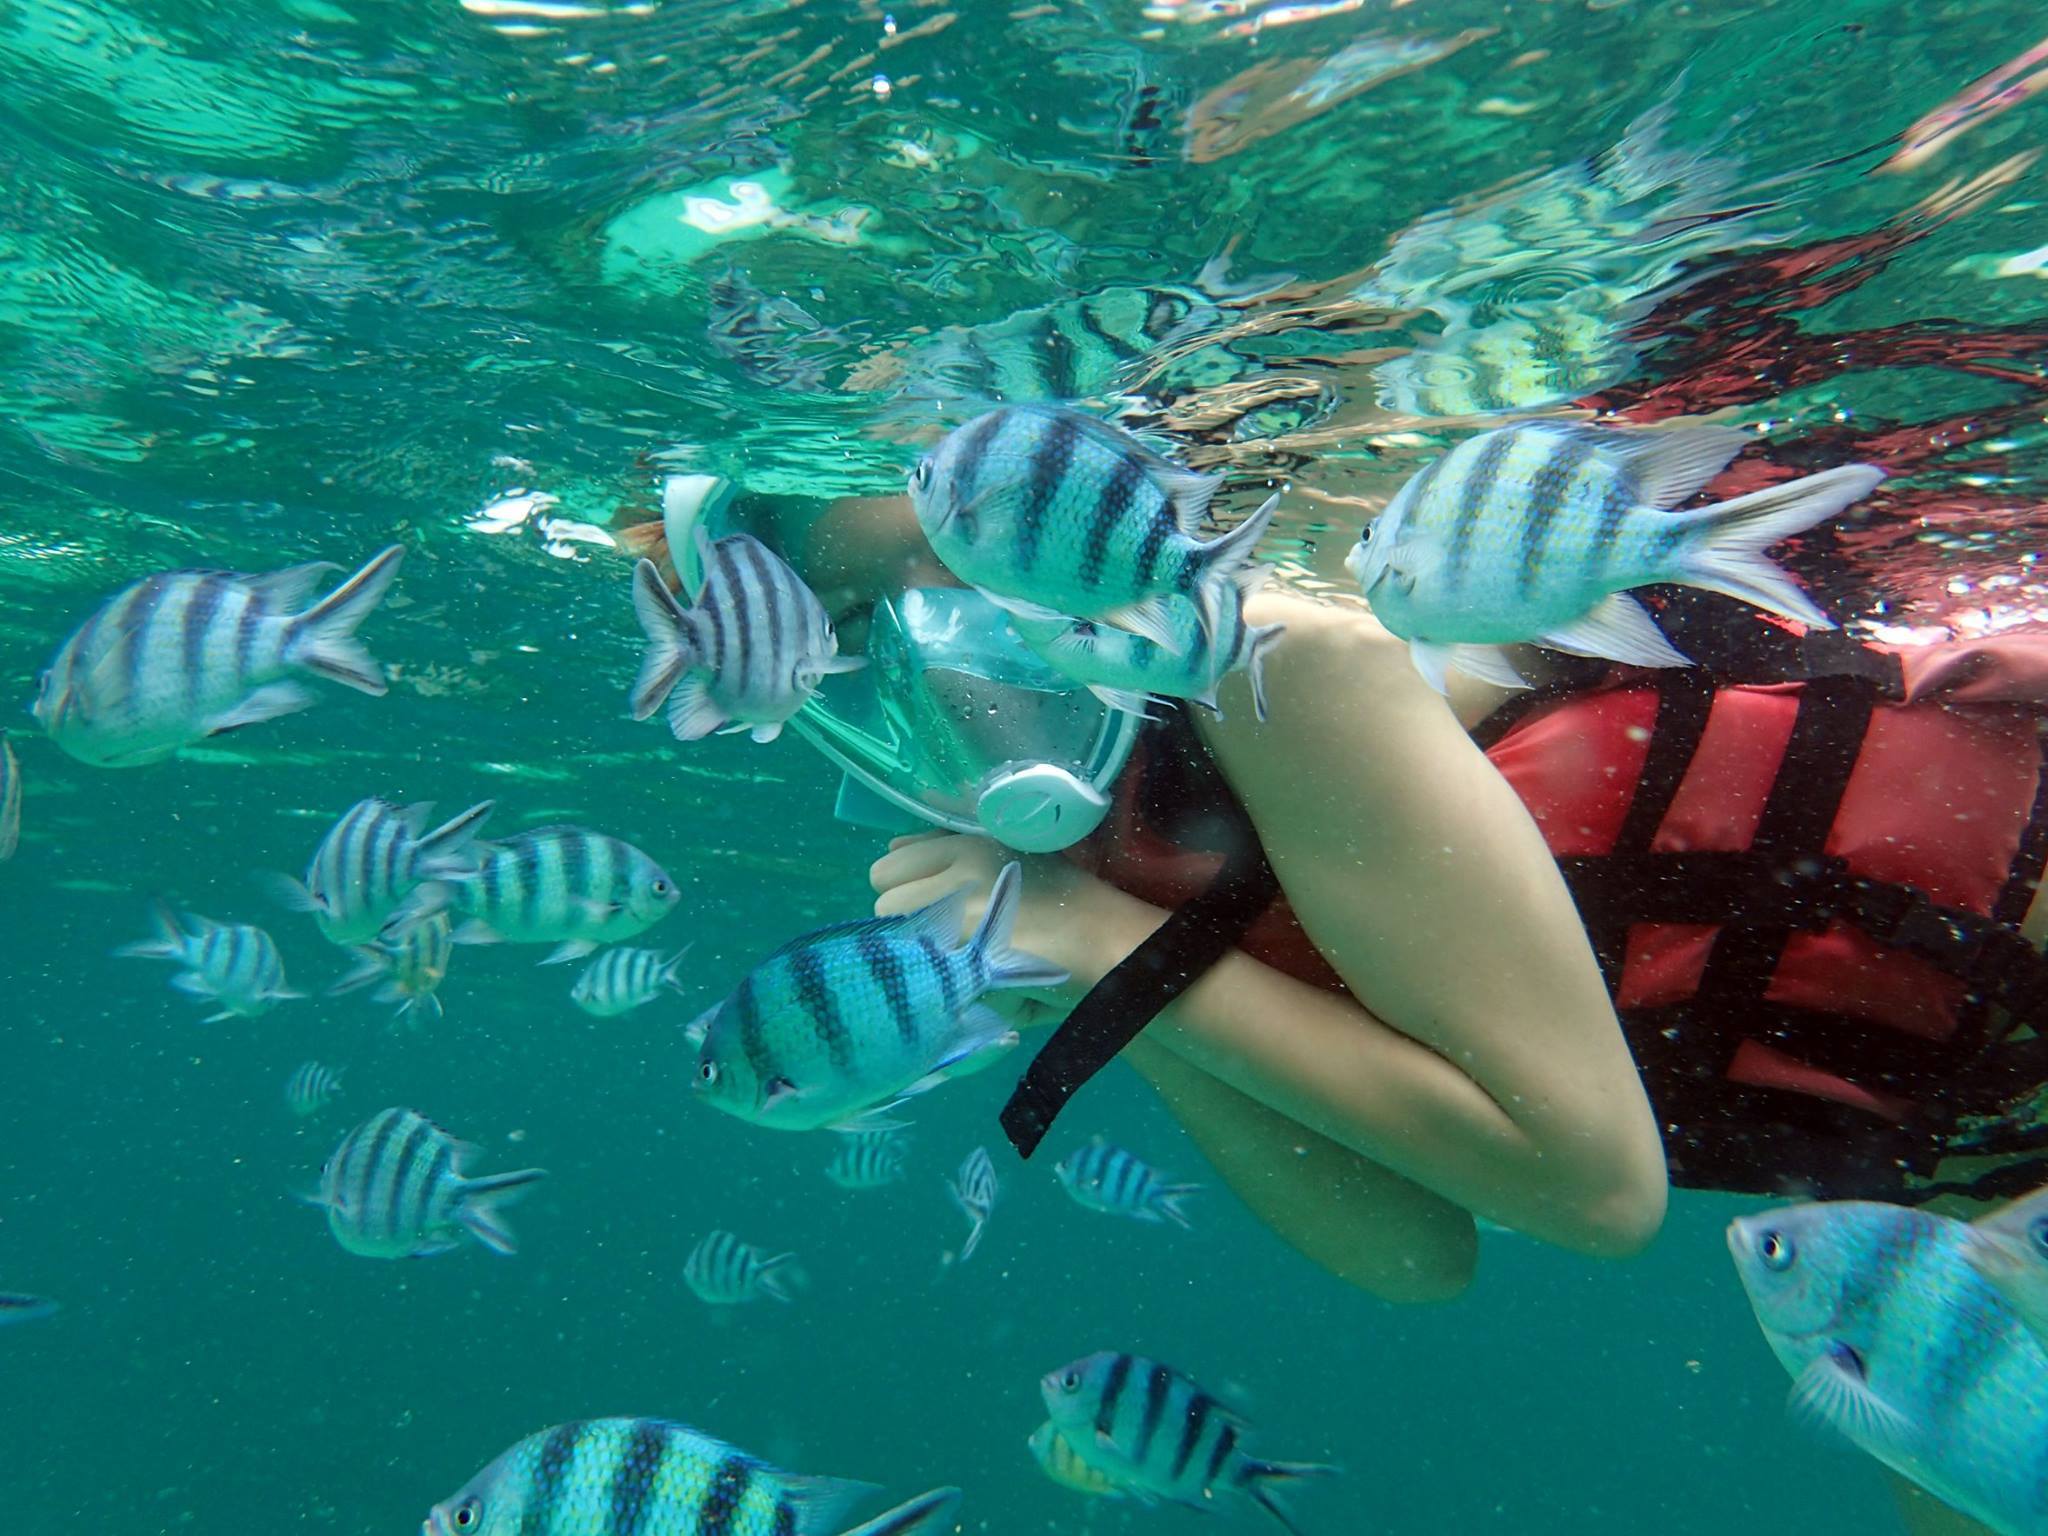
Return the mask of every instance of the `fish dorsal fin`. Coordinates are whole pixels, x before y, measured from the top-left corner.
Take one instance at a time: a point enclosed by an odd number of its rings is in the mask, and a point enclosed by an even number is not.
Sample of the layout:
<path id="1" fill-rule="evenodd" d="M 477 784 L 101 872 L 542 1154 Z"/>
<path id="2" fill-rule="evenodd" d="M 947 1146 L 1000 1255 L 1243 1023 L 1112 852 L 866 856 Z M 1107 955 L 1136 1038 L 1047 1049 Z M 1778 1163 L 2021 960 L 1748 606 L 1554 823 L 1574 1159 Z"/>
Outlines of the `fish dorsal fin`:
<path id="1" fill-rule="evenodd" d="M 780 1480 L 782 1494 L 795 1511 L 795 1526 L 798 1536 L 836 1536 L 843 1530 L 852 1507 L 881 1491 L 879 1485 L 853 1480 L 819 1476 L 784 1475 Z"/>
<path id="2" fill-rule="evenodd" d="M 1628 432 L 1594 428 L 1579 429 L 1590 435 L 1604 454 L 1622 465 L 1636 478 L 1639 501 L 1646 506 L 1667 510 L 1690 498 L 1721 472 L 1744 447 L 1755 440 L 1754 434 L 1738 427 L 1696 426 Z"/>
<path id="3" fill-rule="evenodd" d="M 521 839 L 534 839 L 569 834 L 595 837 L 601 835 L 584 826 L 568 823 L 549 823 L 528 828 L 493 842 L 497 845 Z"/>
<path id="4" fill-rule="evenodd" d="M 1153 476 L 1173 507 L 1177 529 L 1183 536 L 1191 538 L 1199 533 L 1208 514 L 1211 502 L 1222 483 L 1222 476 L 1208 476 L 1184 469 L 1162 460 L 1160 466 L 1153 470 Z"/>
<path id="5" fill-rule="evenodd" d="M 929 937 L 949 951 L 962 946 L 961 932 L 966 896 L 965 890 L 952 893 L 913 913 L 847 921 L 811 931 L 783 944 L 764 958 L 774 959 L 815 944 L 872 933 L 913 940 L 920 937 Z"/>

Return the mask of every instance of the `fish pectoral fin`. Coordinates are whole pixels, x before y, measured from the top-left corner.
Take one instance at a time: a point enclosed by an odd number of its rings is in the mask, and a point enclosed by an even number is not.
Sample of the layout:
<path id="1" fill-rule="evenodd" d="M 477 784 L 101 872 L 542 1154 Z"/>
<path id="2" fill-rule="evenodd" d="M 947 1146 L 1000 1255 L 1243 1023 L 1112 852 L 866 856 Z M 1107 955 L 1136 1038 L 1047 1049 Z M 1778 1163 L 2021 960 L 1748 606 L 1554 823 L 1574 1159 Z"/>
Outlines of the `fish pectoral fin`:
<path id="1" fill-rule="evenodd" d="M 770 1079 L 763 1085 L 761 1103 L 764 1110 L 772 1107 L 788 1099 L 798 1096 L 800 1091 L 790 1079 L 778 1076 Z"/>
<path id="2" fill-rule="evenodd" d="M 1693 662 L 1670 643 L 1641 604 L 1625 593 L 1614 593 L 1595 606 L 1585 616 L 1538 636 L 1541 644 L 1574 654 L 1653 668 L 1690 666 Z"/>
<path id="3" fill-rule="evenodd" d="M 864 1110 L 830 1125 L 826 1129 L 843 1134 L 859 1134 L 896 1131 L 908 1128 L 910 1122 L 892 1117 L 889 1112 L 899 1107 L 902 1101 L 900 1097 Z"/>
<path id="4" fill-rule="evenodd" d="M 758 723 L 748 728 L 751 740 L 758 745 L 775 741 L 784 729 L 781 721 Z"/>
<path id="5" fill-rule="evenodd" d="M 1447 694 L 1447 668 L 1450 662 L 1451 648 L 1435 642 L 1412 639 L 1409 643 L 1410 658 L 1420 676 L 1439 694 Z"/>
<path id="6" fill-rule="evenodd" d="M 1843 1436 L 1859 1448 L 1884 1459 L 1912 1455 L 1919 1437 L 1911 1420 L 1871 1389 L 1860 1355 L 1846 1345 L 1836 1343 L 1807 1366 L 1795 1380 L 1788 1406 L 1795 1422 Z"/>
<path id="7" fill-rule="evenodd" d="M 279 682 L 260 687 L 231 708 L 202 722 L 205 735 L 217 735 L 306 709 L 318 700 L 311 690 L 291 682 Z"/>
<path id="8" fill-rule="evenodd" d="M 1170 655 L 1178 657 L 1186 653 L 1186 643 L 1174 628 L 1173 598 L 1167 594 L 1155 596 L 1108 611 L 1102 615 L 1102 622 L 1153 642 Z"/>
<path id="9" fill-rule="evenodd" d="M 1114 688 L 1090 683 L 1088 691 L 1111 709 L 1135 715 L 1148 720 L 1156 720 L 1164 717 L 1152 713 L 1151 705 L 1167 706 L 1170 702 L 1160 697 L 1131 690 Z"/>

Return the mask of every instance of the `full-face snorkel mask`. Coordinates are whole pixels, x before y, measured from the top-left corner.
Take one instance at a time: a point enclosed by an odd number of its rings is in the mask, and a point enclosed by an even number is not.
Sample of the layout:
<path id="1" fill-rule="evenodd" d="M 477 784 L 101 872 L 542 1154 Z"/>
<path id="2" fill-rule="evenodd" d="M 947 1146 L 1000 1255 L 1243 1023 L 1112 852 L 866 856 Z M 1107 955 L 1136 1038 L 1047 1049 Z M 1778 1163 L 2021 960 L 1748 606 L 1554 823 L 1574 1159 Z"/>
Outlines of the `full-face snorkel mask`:
<path id="1" fill-rule="evenodd" d="M 1139 717 L 1108 708 L 1025 647 L 996 605 L 970 588 L 919 588 L 877 601 L 871 616 L 865 670 L 827 677 L 789 724 L 843 770 L 836 814 L 854 823 L 897 832 L 929 826 L 988 836 L 1020 852 L 1051 853 L 1075 844 L 1104 820 L 1113 786 L 1136 743 Z M 1003 1128 L 1021 1156 L 1029 1158 L 1068 1099 L 1241 938 L 1279 889 L 1250 823 L 1232 800 L 1224 813 L 1236 823 L 1220 874 L 1093 987 L 1040 1049 L 1000 1115 Z M 731 483 L 711 475 L 672 476 L 664 494 L 664 524 L 671 556 L 687 592 L 698 586 L 693 531 L 700 524 L 714 539 L 739 530 Z"/>

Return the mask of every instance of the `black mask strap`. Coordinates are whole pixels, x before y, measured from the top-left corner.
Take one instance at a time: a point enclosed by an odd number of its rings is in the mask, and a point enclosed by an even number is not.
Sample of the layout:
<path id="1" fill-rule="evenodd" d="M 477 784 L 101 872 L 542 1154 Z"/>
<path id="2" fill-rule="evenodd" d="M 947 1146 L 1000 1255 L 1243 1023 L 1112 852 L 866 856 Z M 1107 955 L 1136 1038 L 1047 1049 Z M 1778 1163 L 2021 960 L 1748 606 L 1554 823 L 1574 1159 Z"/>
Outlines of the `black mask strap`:
<path id="1" fill-rule="evenodd" d="M 1232 801 L 1231 851 L 1208 886 L 1168 917 L 1167 921 L 1091 989 L 1036 1055 L 1000 1115 L 1000 1124 L 1022 1158 L 1030 1158 L 1071 1096 L 1105 1066 L 1163 1010 L 1239 942 L 1254 921 L 1270 907 L 1280 887 L 1243 809 Z"/>

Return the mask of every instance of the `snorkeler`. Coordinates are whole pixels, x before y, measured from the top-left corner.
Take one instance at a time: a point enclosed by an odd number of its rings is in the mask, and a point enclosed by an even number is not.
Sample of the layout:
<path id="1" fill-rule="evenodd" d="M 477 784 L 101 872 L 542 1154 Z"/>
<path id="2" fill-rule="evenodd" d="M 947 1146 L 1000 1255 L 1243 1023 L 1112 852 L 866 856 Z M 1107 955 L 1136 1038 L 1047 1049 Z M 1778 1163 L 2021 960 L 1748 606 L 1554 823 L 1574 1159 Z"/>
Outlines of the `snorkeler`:
<path id="1" fill-rule="evenodd" d="M 1332 1273 L 1390 1300 L 1447 1298 L 1470 1279 L 1479 1217 L 1585 1254 L 1628 1255 L 1659 1228 L 1668 1180 L 1681 1186 L 1901 1200 L 2017 1192 L 2042 1182 L 2023 1102 L 2047 1076 L 2038 1045 L 2006 1038 L 2048 998 L 2034 897 L 2048 845 L 2038 701 L 2048 696 L 2048 640 L 2033 637 L 1888 651 L 1825 635 L 1715 650 L 1708 623 L 1673 637 L 1708 666 L 1651 672 L 1568 669 L 1522 693 L 1452 674 L 1448 707 L 1366 608 L 1279 590 L 1252 598 L 1246 621 L 1286 626 L 1263 665 L 1270 720 L 1258 723 L 1243 673 L 1223 682 L 1221 719 L 1177 711 L 1155 724 L 1103 706 L 1026 650 L 982 596 L 951 584 L 898 497 L 840 501 L 815 520 L 789 503 L 747 504 L 748 526 L 794 562 L 871 666 L 827 683 L 794 725 L 846 769 L 841 814 L 908 830 L 872 868 L 878 914 L 906 913 L 956 889 L 986 890 L 1016 849 L 1028 852 L 1015 943 L 1070 972 L 1070 980 L 1005 1005 L 1018 1025 L 1055 1023 L 1231 868 L 1255 863 L 1278 893 L 1126 1050 L 1234 1191 L 1278 1234 Z M 731 525 L 733 503 L 699 509 Z"/>

